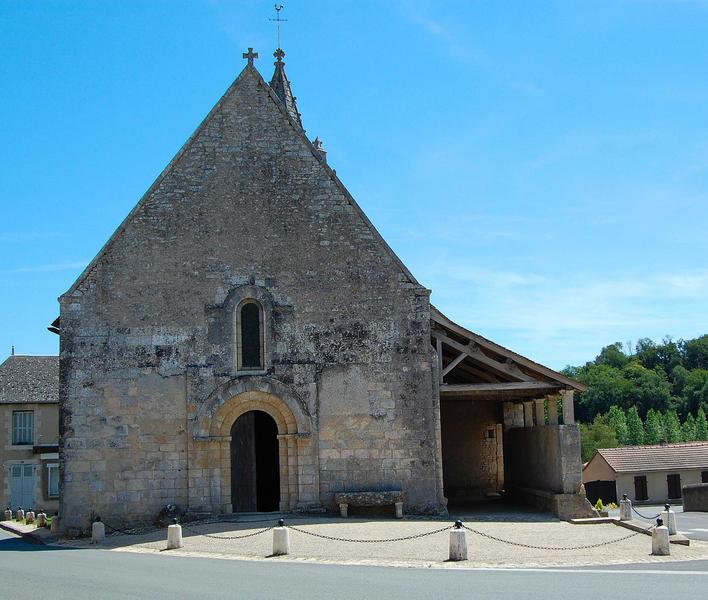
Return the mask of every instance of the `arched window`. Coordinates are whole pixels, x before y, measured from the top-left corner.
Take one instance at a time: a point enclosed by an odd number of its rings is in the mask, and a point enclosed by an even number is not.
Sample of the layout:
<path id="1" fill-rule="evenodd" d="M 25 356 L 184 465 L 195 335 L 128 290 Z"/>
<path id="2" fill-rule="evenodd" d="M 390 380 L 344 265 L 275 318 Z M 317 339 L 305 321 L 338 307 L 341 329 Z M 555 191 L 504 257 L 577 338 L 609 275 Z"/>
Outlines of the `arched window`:
<path id="1" fill-rule="evenodd" d="M 256 370 L 263 369 L 263 311 L 261 305 L 254 301 L 246 301 L 239 306 L 238 315 L 237 339 L 238 351 L 238 369 L 243 370 Z"/>

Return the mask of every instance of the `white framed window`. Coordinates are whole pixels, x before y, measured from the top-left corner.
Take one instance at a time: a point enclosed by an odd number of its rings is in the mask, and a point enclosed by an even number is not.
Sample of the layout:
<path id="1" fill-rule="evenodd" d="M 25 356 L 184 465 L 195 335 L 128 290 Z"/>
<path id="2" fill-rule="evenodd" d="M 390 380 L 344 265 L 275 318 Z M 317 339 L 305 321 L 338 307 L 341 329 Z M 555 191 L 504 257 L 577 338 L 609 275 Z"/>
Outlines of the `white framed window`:
<path id="1" fill-rule="evenodd" d="M 33 411 L 13 411 L 12 416 L 12 445 L 33 445 L 34 441 L 33 416 Z"/>
<path id="2" fill-rule="evenodd" d="M 59 464 L 55 463 L 47 464 L 47 495 L 51 498 L 59 496 Z"/>

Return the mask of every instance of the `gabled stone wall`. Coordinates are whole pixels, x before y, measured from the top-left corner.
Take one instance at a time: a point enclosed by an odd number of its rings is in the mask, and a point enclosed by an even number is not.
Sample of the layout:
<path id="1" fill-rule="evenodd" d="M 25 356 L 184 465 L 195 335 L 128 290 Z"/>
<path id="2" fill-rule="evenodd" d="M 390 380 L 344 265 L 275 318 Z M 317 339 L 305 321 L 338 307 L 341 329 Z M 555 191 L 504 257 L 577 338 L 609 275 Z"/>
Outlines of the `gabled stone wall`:
<path id="1" fill-rule="evenodd" d="M 247 68 L 135 209 L 77 284 L 61 298 L 62 514 L 67 528 L 86 528 L 93 513 L 112 524 L 134 521 L 156 513 L 167 502 L 213 512 L 229 510 L 223 435 L 215 434 L 212 421 L 230 399 L 218 392 L 231 387 L 275 396 L 300 417 L 302 431 L 284 432 L 280 447 L 290 444 L 287 509 L 333 504 L 333 493 L 351 489 L 401 487 L 407 495 L 407 511 L 439 511 L 442 505 L 437 389 L 431 352 L 429 295 L 400 264 L 308 142 L 287 117 L 256 70 Z M 234 297 L 258 296 L 266 312 L 266 369 L 256 375 L 235 372 L 233 316 Z"/>

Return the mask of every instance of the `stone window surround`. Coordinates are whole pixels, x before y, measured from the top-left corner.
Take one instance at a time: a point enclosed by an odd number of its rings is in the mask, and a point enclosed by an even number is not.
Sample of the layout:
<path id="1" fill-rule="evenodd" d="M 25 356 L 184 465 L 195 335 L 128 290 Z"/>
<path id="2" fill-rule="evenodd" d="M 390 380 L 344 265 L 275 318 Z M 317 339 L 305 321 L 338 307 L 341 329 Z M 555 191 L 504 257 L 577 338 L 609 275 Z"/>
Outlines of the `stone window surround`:
<path id="1" fill-rule="evenodd" d="M 261 286 L 248 284 L 238 286 L 231 290 L 220 309 L 223 315 L 231 320 L 232 366 L 234 374 L 238 376 L 247 375 L 261 375 L 267 373 L 271 363 L 271 355 L 273 346 L 273 330 L 272 323 L 274 302 L 269 292 Z M 240 369 L 240 349 L 241 345 L 240 336 L 240 311 L 243 305 L 249 301 L 259 305 L 261 317 L 261 369 Z"/>
<path id="2" fill-rule="evenodd" d="M 35 427 L 34 410 L 13 410 L 11 418 L 11 446 L 14 448 L 22 449 L 34 446 Z M 22 415 L 30 415 L 29 419 L 30 423 L 28 427 L 24 425 L 23 429 L 29 429 L 29 436 L 30 440 L 25 442 L 16 442 L 15 440 L 19 437 L 19 433 L 16 427 L 16 416 Z"/>
<path id="3" fill-rule="evenodd" d="M 264 308 L 261 302 L 251 297 L 247 297 L 240 301 L 236 306 L 233 313 L 234 325 L 234 342 L 235 368 L 237 373 L 250 374 L 265 372 L 266 343 L 265 326 L 266 321 Z M 242 327 L 241 320 L 242 310 L 246 304 L 253 304 L 257 306 L 259 315 L 259 333 L 260 367 L 242 367 Z"/>
<path id="4" fill-rule="evenodd" d="M 50 463 L 46 465 L 47 471 L 47 498 L 59 498 L 60 494 L 59 491 L 59 463 Z M 51 494 L 52 469 L 56 472 L 53 476 L 57 478 L 57 494 Z"/>

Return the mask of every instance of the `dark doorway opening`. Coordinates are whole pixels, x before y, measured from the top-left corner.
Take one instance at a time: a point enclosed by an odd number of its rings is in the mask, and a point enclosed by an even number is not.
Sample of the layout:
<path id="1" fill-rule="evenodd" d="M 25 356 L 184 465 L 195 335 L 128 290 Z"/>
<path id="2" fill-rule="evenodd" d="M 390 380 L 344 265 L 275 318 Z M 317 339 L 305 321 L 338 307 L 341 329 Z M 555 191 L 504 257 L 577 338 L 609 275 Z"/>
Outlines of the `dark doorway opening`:
<path id="1" fill-rule="evenodd" d="M 591 504 L 595 505 L 598 499 L 602 499 L 604 505 L 612 502 L 617 503 L 616 485 L 616 481 L 604 480 L 585 482 L 586 497 Z"/>
<path id="2" fill-rule="evenodd" d="M 234 423 L 231 429 L 231 478 L 232 504 L 234 512 L 267 512 L 279 510 L 280 498 L 279 454 L 277 424 L 267 413 L 260 411 L 250 411 L 240 416 Z"/>
<path id="3" fill-rule="evenodd" d="M 504 486 L 504 442 L 501 424 L 500 404 L 490 401 L 481 401 L 456 399 L 442 401 L 440 405 L 443 473 L 443 487 L 449 510 L 461 509 L 471 503 L 499 499 Z"/>
<path id="4" fill-rule="evenodd" d="M 648 495 L 647 480 L 646 476 L 634 476 L 635 497 L 635 501 L 641 501 L 648 500 Z"/>
<path id="5" fill-rule="evenodd" d="M 682 497 L 681 483 L 680 474 L 670 474 L 667 476 L 668 498 L 671 499 L 678 499 Z"/>

